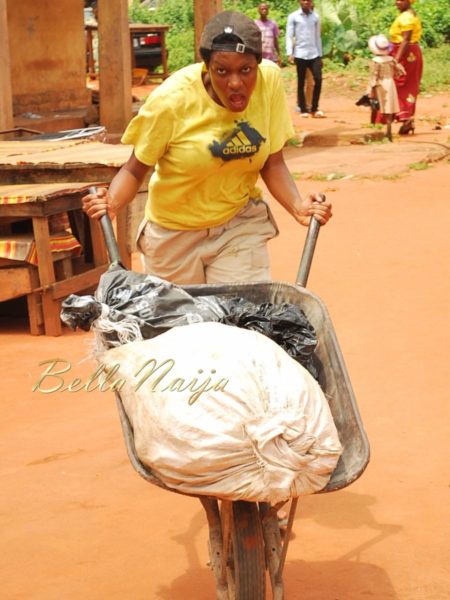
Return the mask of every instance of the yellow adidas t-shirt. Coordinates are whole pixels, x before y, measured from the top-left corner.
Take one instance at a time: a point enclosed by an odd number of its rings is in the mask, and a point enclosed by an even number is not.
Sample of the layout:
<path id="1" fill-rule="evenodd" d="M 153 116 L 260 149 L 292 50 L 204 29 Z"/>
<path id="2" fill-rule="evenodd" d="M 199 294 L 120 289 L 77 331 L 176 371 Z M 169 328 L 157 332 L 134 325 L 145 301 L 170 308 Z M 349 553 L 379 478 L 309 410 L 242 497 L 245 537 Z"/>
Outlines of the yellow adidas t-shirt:
<path id="1" fill-rule="evenodd" d="M 203 63 L 194 64 L 182 69 L 163 82 L 148 98 L 136 117 L 131 121 L 122 138 L 123 143 L 133 145 L 136 157 L 143 163 L 155 167 L 149 186 L 149 195 L 145 212 L 146 219 L 169 229 L 192 230 L 213 227 L 227 222 L 245 206 L 249 199 L 261 197 L 256 185 L 260 171 L 269 155 L 279 151 L 294 133 L 279 69 L 275 63 L 263 60 L 259 66 L 256 86 L 246 110 L 241 113 L 233 113 L 218 104 L 208 95 L 201 78 Z"/>
<path id="2" fill-rule="evenodd" d="M 416 14 L 408 10 L 406 10 L 399 14 L 390 27 L 390 38 L 393 43 L 401 43 L 403 40 L 403 33 L 407 31 L 412 31 L 410 43 L 415 43 L 420 41 L 422 30 L 420 19 Z"/>

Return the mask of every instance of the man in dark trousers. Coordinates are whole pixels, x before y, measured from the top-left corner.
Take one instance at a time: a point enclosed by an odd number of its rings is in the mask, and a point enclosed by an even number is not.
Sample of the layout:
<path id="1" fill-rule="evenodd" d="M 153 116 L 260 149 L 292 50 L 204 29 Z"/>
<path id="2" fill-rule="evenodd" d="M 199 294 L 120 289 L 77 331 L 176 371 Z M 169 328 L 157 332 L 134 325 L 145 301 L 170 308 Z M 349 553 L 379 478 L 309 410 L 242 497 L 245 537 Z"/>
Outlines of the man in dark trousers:
<path id="1" fill-rule="evenodd" d="M 307 70 L 311 71 L 314 81 L 311 111 L 311 116 L 315 118 L 324 118 L 324 113 L 318 109 L 322 82 L 322 50 L 320 16 L 312 9 L 312 0 L 299 0 L 300 8 L 292 13 L 288 17 L 286 32 L 286 52 L 290 63 L 296 65 L 297 73 L 297 109 L 304 118 L 309 116 L 305 95 L 305 82 Z"/>

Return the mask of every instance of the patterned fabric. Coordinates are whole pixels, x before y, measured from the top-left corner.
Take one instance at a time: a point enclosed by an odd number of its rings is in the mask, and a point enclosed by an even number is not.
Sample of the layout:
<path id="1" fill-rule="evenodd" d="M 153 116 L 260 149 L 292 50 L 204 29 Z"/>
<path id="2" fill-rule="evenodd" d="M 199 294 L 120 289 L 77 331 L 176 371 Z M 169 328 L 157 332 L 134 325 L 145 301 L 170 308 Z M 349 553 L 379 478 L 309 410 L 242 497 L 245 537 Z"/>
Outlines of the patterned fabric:
<path id="1" fill-rule="evenodd" d="M 27 204 L 45 203 L 48 199 L 88 189 L 89 183 L 68 183 L 64 185 L 60 183 L 49 183 L 47 184 L 25 184 L 0 186 L 0 205 Z M 7 224 L 2 228 L 0 238 L 0 260 L 3 259 L 26 262 L 33 265 L 38 265 L 38 259 L 32 226 L 31 219 L 21 222 L 27 227 L 22 229 L 20 234 L 18 229 L 10 229 Z M 47 216 L 50 239 L 51 253 L 70 252 L 72 257 L 76 257 L 82 255 L 82 247 L 70 229 L 70 224 L 67 211 Z"/>
<path id="2" fill-rule="evenodd" d="M 30 198 L 28 196 L 24 195 L 11 195 L 9 194 L 5 195 L 1 195 L 0 193 L 0 204 L 18 204 L 23 203 L 30 202 Z"/>
<path id="3" fill-rule="evenodd" d="M 397 119 L 401 121 L 412 119 L 415 113 L 417 98 L 419 94 L 420 84 L 423 68 L 423 61 L 421 49 L 419 45 L 410 43 L 407 52 L 399 63 L 404 67 L 406 74 L 395 79 L 400 109 L 397 115 Z M 395 56 L 400 44 L 395 44 L 391 54 Z"/>
<path id="4" fill-rule="evenodd" d="M 27 262 L 33 265 L 38 265 L 38 260 L 33 233 L 0 236 L 0 258 Z M 80 256 L 82 249 L 81 245 L 71 233 L 66 232 L 51 235 L 50 242 L 51 252 L 71 252 L 72 256 Z"/>

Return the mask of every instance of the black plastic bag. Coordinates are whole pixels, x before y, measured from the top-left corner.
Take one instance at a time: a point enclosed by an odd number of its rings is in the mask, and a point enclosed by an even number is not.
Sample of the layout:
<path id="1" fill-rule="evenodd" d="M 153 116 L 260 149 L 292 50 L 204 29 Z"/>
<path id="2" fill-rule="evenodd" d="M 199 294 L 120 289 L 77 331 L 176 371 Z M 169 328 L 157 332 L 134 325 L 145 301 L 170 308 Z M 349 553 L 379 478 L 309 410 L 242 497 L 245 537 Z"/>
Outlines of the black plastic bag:
<path id="1" fill-rule="evenodd" d="M 83 296 L 71 295 L 62 303 L 61 320 L 72 329 L 80 328 L 86 331 L 94 329 L 101 347 L 106 349 L 139 339 L 150 339 L 174 327 L 200 322 L 218 322 L 260 332 L 273 340 L 317 378 L 317 370 L 314 360 L 314 352 L 317 342 L 315 331 L 303 312 L 297 305 L 285 303 L 278 305 L 268 303 L 256 304 L 239 297 L 209 296 L 192 296 L 180 287 L 158 277 L 129 271 L 117 265 L 102 275 L 95 296 L 89 295 Z"/>
<path id="2" fill-rule="evenodd" d="M 157 277 L 125 270 L 119 266 L 111 268 L 101 276 L 95 296 L 83 296 L 71 295 L 62 303 L 61 320 L 72 329 L 80 328 L 88 332 L 93 325 L 107 348 L 136 339 L 149 339 L 166 331 L 172 327 L 207 321 L 217 321 L 225 314 L 214 296 L 195 298 L 178 286 Z"/>
<path id="3" fill-rule="evenodd" d="M 317 378 L 318 374 L 318 367 L 314 358 L 314 354 L 317 343 L 315 330 L 299 306 L 288 303 L 276 304 L 268 303 L 256 304 L 241 298 L 219 299 L 226 314 L 220 322 L 260 332 L 270 338 L 280 346 L 292 357 L 309 370 L 312 375 Z"/>

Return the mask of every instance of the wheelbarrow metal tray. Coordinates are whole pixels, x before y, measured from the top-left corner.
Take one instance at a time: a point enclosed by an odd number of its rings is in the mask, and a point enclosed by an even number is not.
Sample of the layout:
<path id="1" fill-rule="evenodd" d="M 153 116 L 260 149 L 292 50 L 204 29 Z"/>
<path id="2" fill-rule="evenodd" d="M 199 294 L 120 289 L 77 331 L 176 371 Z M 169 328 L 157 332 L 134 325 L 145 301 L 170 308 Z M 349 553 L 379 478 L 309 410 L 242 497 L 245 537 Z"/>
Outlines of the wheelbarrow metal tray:
<path id="1" fill-rule="evenodd" d="M 300 307 L 315 329 L 318 341 L 315 353 L 319 363 L 319 383 L 327 398 L 339 435 L 343 450 L 342 454 L 329 482 L 320 493 L 338 490 L 351 484 L 363 473 L 369 461 L 370 452 L 367 437 L 363 427 L 349 377 L 328 312 L 322 300 L 305 288 L 282 282 L 264 283 L 212 284 L 182 286 L 192 296 L 212 295 L 232 297 L 241 297 L 255 303 L 269 302 L 274 304 L 291 303 Z M 117 403 L 128 454 L 133 467 L 146 480 L 165 489 L 176 491 L 168 487 L 153 473 L 151 469 L 140 461 L 135 451 L 132 427 L 125 412 L 120 396 L 116 391 Z"/>
<path id="2" fill-rule="evenodd" d="M 360 477 L 369 462 L 370 452 L 368 443 L 345 364 L 330 317 L 325 305 L 319 297 L 305 288 L 282 282 L 260 283 L 215 284 L 183 287 L 193 296 L 216 295 L 231 297 L 239 296 L 255 303 L 269 302 L 274 304 L 291 303 L 301 308 L 315 329 L 318 341 L 315 353 L 319 361 L 319 383 L 328 400 L 343 448 L 343 452 L 329 482 L 322 492 L 334 491 L 347 486 Z"/>

